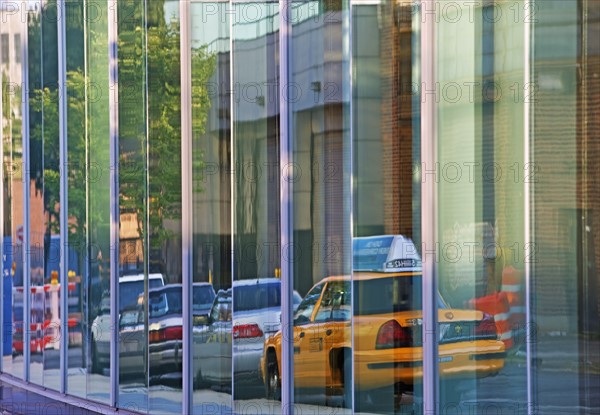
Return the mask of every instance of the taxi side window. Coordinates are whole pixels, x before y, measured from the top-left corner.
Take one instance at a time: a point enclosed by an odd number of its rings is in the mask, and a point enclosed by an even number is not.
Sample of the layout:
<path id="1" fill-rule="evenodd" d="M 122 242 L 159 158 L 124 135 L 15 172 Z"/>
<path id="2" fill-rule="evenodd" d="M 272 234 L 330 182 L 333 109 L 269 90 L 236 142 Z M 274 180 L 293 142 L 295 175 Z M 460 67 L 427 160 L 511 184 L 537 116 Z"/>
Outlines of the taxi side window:
<path id="1" fill-rule="evenodd" d="M 315 306 L 319 299 L 323 290 L 324 285 L 323 283 L 313 287 L 299 305 L 296 312 L 294 320 L 294 326 L 310 323 L 312 314 Z"/>
<path id="2" fill-rule="evenodd" d="M 351 311 L 350 307 L 351 299 L 350 282 L 335 282 L 328 285 L 326 292 L 325 292 L 315 319 L 316 322 L 337 321 L 346 321 L 351 319 Z"/>

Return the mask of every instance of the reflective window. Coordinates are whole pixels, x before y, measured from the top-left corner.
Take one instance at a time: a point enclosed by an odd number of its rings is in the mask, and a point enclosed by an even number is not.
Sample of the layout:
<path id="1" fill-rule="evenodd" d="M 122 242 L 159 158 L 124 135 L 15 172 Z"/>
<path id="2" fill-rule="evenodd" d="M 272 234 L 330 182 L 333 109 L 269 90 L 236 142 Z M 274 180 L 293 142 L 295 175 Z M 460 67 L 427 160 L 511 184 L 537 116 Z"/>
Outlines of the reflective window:
<path id="1" fill-rule="evenodd" d="M 181 185 L 181 117 L 179 1 L 173 0 L 142 2 L 145 8 L 144 23 L 146 34 L 146 48 L 142 53 L 146 54 L 147 74 L 147 132 L 148 158 L 146 162 L 148 186 L 147 203 L 149 280 L 156 273 L 163 274 L 165 288 L 150 289 L 148 298 L 149 312 L 148 320 L 149 340 L 148 350 L 149 376 L 149 413 L 181 413 L 182 391 L 182 298 Z M 156 311 L 152 301 L 158 292 L 164 293 L 165 307 Z"/>
<path id="2" fill-rule="evenodd" d="M 262 400 L 265 392 L 263 359 L 266 341 L 277 336 L 280 329 L 280 316 L 281 306 L 279 282 L 281 238 L 280 234 L 279 159 L 279 106 L 277 90 L 279 75 L 278 53 L 279 41 L 279 15 L 277 2 L 232 2 L 232 51 L 232 80 L 233 84 L 232 115 L 232 163 L 234 167 L 233 198 L 233 304 L 232 328 L 233 348 L 232 361 L 234 410 L 242 412 L 251 406 L 260 412 L 277 410 L 279 404 Z"/>
<path id="3" fill-rule="evenodd" d="M 350 2 L 340 1 L 292 2 L 290 77 L 289 87 L 285 86 L 291 113 L 293 178 L 291 185 L 293 192 L 293 260 L 294 289 L 302 296 L 315 292 L 310 288 L 324 280 L 325 291 L 315 307 L 315 315 L 309 316 L 306 309 L 296 320 L 293 337 L 294 359 L 294 404 L 299 412 L 312 405 L 351 408 L 352 387 L 350 383 L 352 367 L 350 309 L 339 308 L 338 278 L 350 279 L 351 228 L 350 223 L 351 200 L 350 171 L 351 141 L 349 115 L 350 77 L 349 55 L 344 53 L 350 43 L 347 30 L 350 19 Z M 312 322 L 300 323 L 308 316 Z"/>
<path id="4" fill-rule="evenodd" d="M 67 108 L 69 183 L 68 215 L 71 226 L 69 245 L 77 253 L 69 255 L 69 268 L 75 272 L 75 283 L 79 272 L 81 288 L 81 344 L 77 346 L 77 327 L 69 327 L 69 335 L 74 332 L 68 355 L 68 391 L 73 394 L 107 403 L 110 399 L 110 349 L 112 324 L 110 318 L 110 257 L 114 254 L 110 247 L 110 162 L 108 142 L 109 132 L 109 103 L 108 94 L 103 92 L 108 85 L 108 54 L 103 52 L 108 48 L 108 31 L 107 4 L 96 3 L 85 8 L 81 2 L 68 2 L 67 13 L 75 17 L 66 20 L 67 70 L 67 86 L 71 99 Z M 83 15 L 83 19 L 76 18 Z"/>
<path id="5" fill-rule="evenodd" d="M 424 413 L 423 385 L 437 381 L 440 413 L 596 413 L 600 403 L 600 318 L 597 157 L 600 153 L 600 2 L 584 0 L 469 2 L 350 0 L 291 1 L 289 23 L 280 14 L 281 1 L 211 0 L 120 0 L 113 4 L 87 0 L 0 2 L 0 224 L 2 268 L 0 316 L 1 372 L 56 392 L 66 375 L 67 394 L 141 413 L 179 414 L 191 396 L 193 413 L 284 413 L 282 391 L 292 386 L 295 413 Z M 431 379 L 424 340 L 427 311 L 437 313 L 436 378 Z M 422 270 L 435 254 L 436 310 L 424 310 L 423 294 L 432 277 Z M 66 74 L 59 73 L 59 7 L 66 6 Z M 188 111 L 191 115 L 191 173 L 182 169 L 182 148 Z M 293 324 L 282 328 L 283 288 L 292 290 Z M 435 211 L 435 240 L 423 242 L 421 217 Z M 423 58 L 435 57 L 434 84 L 422 84 Z M 191 317 L 192 351 L 183 350 L 183 320 Z M 191 183 L 191 213 L 183 203 L 182 184 Z M 288 376 L 282 350 L 289 345 L 294 368 Z M 109 73 L 118 73 L 118 92 L 113 103 Z M 191 92 L 191 108 L 181 108 L 183 87 Z M 180 74 L 190 56 L 191 86 Z M 66 125 L 60 125 L 59 104 L 67 104 Z M 421 35 L 434 18 L 435 39 Z M 182 33 L 181 19 L 190 17 L 191 33 Z M 436 154 L 421 154 L 422 144 L 434 146 Z M 191 390 L 183 390 L 184 375 L 191 373 Z M 434 200 L 420 192 L 435 186 Z M 291 288 L 287 283 L 286 264 L 292 267 Z M 192 305 L 184 308 L 184 293 L 190 294 Z M 280 222 L 290 212 L 290 230 Z M 289 137 L 289 154 L 280 153 Z M 189 259 L 191 275 L 183 275 Z M 190 16 L 178 15 L 189 6 Z"/>
<path id="6" fill-rule="evenodd" d="M 30 304 L 31 309 L 30 354 L 30 381 L 57 391 L 60 387 L 60 372 L 59 368 L 61 329 L 60 306 L 60 290 L 61 282 L 59 276 L 60 246 L 60 229 L 59 154 L 58 83 L 57 27 L 48 21 L 56 18 L 56 8 L 39 6 L 29 10 L 28 38 L 27 43 L 29 72 L 29 142 L 30 180 L 31 184 L 29 192 L 30 240 L 30 253 L 29 260 L 31 289 Z M 15 51 L 21 48 L 20 35 L 15 34 Z"/>
<path id="7" fill-rule="evenodd" d="M 600 377 L 597 369 L 600 362 L 600 350 L 598 339 L 600 316 L 599 244 L 598 177 L 597 160 L 599 136 L 600 46 L 600 3 L 585 1 L 554 1 L 538 4 L 532 21 L 531 48 L 532 74 L 528 84 L 519 90 L 520 101 L 530 104 L 529 164 L 519 171 L 521 181 L 525 182 L 530 192 L 529 213 L 531 234 L 529 244 L 518 251 L 520 261 L 529 265 L 531 294 L 530 309 L 531 323 L 521 329 L 515 343 L 530 343 L 535 405 L 541 413 L 554 411 L 592 414 L 598 411 L 599 403 Z M 520 325 L 523 321 L 523 275 L 515 272 L 503 274 L 503 290 L 507 292 L 512 322 Z M 525 348 L 521 347 L 517 355 L 522 358 Z"/>
<path id="8" fill-rule="evenodd" d="M 232 253 L 232 218 L 231 214 L 232 188 L 232 111 L 230 90 L 231 86 L 231 14 L 227 12 L 233 7 L 227 2 L 193 1 L 190 6 L 191 16 L 192 102 L 193 218 L 192 290 L 193 314 L 193 407 L 195 413 L 229 411 L 232 407 Z"/>
<path id="9" fill-rule="evenodd" d="M 354 411 L 368 413 L 422 413 L 422 354 L 421 325 L 422 321 L 421 232 L 420 153 L 420 95 L 415 86 L 419 84 L 419 10 L 411 2 L 367 2 L 353 0 L 352 4 L 353 76 L 352 127 L 354 197 L 353 202 L 353 246 L 352 253 L 353 273 Z"/>
<path id="10" fill-rule="evenodd" d="M 20 13 L 9 13 L 0 8 L 1 16 L 3 20 L 0 28 L 1 52 L 2 59 L 0 69 L 1 74 L 2 118 L 2 147 L 3 161 L 2 172 L 3 250 L 2 254 L 3 264 L 3 304 L 2 311 L 3 325 L 2 370 L 18 378 L 24 378 L 24 327 L 27 327 L 29 316 L 25 314 L 24 291 L 23 248 L 24 234 L 23 153 L 23 91 L 23 66 L 14 60 L 14 34 L 20 34 L 22 40 L 27 38 L 27 25 L 23 24 Z"/>
<path id="11" fill-rule="evenodd" d="M 118 18 L 118 70 L 119 92 L 118 96 L 119 200 L 119 245 L 118 260 L 119 296 L 126 304 L 119 303 L 119 311 L 138 306 L 144 317 L 138 330 L 132 331 L 119 326 L 118 338 L 119 384 L 118 407 L 141 412 L 149 412 L 150 401 L 149 322 L 149 310 L 148 293 L 151 273 L 156 274 L 161 286 L 167 283 L 163 270 L 151 265 L 149 258 L 149 235 L 148 200 L 149 194 L 148 175 L 148 97 L 147 64 L 149 57 L 144 46 L 147 41 L 145 1 L 128 0 L 116 2 L 117 16 L 127 16 L 127 18 Z M 110 315 L 105 315 L 106 321 L 110 324 Z M 108 342 L 112 332 L 108 331 Z M 109 136 L 108 131 L 104 139 Z"/>

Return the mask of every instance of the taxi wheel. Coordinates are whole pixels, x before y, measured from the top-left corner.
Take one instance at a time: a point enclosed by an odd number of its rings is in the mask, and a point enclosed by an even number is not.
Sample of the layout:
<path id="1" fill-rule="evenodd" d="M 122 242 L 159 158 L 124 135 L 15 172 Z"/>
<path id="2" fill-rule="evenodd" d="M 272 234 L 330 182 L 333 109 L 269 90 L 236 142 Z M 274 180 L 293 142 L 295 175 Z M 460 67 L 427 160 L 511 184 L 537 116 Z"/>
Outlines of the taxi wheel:
<path id="1" fill-rule="evenodd" d="M 442 384 L 440 389 L 441 400 L 448 403 L 454 403 L 458 405 L 461 402 L 464 389 L 463 388 L 463 384 L 459 381 L 452 381 L 448 380 Z"/>
<path id="2" fill-rule="evenodd" d="M 265 384 L 266 394 L 266 398 L 272 400 L 281 400 L 281 382 L 278 369 L 277 360 L 271 356 L 267 364 L 267 376 Z"/>
<path id="3" fill-rule="evenodd" d="M 373 390 L 363 391 L 356 394 L 355 407 L 355 412 L 373 412 L 389 414 L 390 413 L 395 413 L 401 408 L 400 404 L 403 393 L 403 391 L 395 390 L 395 387 L 387 387 Z"/>
<path id="4" fill-rule="evenodd" d="M 347 354 L 344 359 L 343 366 L 344 390 L 344 408 L 352 408 L 352 364 L 351 355 Z"/>

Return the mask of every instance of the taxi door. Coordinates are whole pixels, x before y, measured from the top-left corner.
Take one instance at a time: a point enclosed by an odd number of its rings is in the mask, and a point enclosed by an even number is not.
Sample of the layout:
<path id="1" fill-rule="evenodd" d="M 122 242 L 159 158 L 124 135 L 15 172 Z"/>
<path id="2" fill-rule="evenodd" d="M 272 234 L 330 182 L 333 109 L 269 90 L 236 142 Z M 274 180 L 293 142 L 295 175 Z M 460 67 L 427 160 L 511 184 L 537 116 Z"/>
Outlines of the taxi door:
<path id="1" fill-rule="evenodd" d="M 318 341 L 315 337 L 315 331 L 319 330 L 318 324 L 313 322 L 315 308 L 317 308 L 326 283 L 321 283 L 312 288 L 299 305 L 294 318 L 294 370 L 295 376 L 294 380 L 297 387 L 310 387 L 317 386 L 314 382 L 319 380 L 323 383 L 322 376 L 319 374 L 324 370 L 320 365 L 320 360 L 317 356 L 320 348 Z"/>
<path id="2" fill-rule="evenodd" d="M 351 347 L 351 294 L 349 281 L 332 281 L 328 285 L 315 316 L 315 325 L 319 328 L 313 332 L 313 342 L 317 343 L 320 347 L 317 359 L 320 369 L 324 384 L 330 387 L 344 384 L 341 375 L 343 371 L 344 357 L 342 352 L 344 347 Z"/>

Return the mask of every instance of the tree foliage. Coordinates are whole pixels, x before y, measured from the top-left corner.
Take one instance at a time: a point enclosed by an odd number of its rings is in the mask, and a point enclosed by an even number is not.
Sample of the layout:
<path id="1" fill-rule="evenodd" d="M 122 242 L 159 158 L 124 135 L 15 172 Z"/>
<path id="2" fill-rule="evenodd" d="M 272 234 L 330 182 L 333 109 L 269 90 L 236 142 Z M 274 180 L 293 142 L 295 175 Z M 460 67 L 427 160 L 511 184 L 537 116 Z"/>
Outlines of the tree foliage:
<path id="1" fill-rule="evenodd" d="M 143 217 L 149 216 L 151 246 L 157 248 L 172 235 L 164 223 L 169 219 L 178 220 L 181 214 L 181 102 L 179 21 L 164 19 L 164 0 L 148 1 L 147 19 L 144 19 L 143 1 L 119 2 L 121 15 L 129 17 L 119 22 L 119 176 L 121 212 L 135 212 L 138 216 L 139 237 L 144 239 L 145 229 Z M 67 94 L 68 114 L 67 132 L 68 136 L 69 229 L 74 240 L 85 241 L 86 227 L 101 223 L 109 206 L 86 206 L 90 196 L 90 187 L 94 182 L 96 172 L 90 162 L 102 141 L 108 155 L 109 135 L 99 137 L 100 131 L 108 131 L 108 126 L 98 126 L 99 121 L 108 122 L 108 106 L 90 102 L 90 97 L 86 95 L 86 85 L 97 85 L 97 76 L 90 76 L 108 68 L 96 68 L 98 61 L 88 63 L 91 74 L 84 74 L 83 49 L 76 46 L 77 51 L 68 52 Z M 31 136 L 32 145 L 39 147 L 46 159 L 38 168 L 36 186 L 48 198 L 45 202 L 50 218 L 50 233 L 59 233 L 60 169 L 58 165 L 59 153 L 59 92 L 56 81 L 34 86 L 30 96 L 30 107 L 32 111 Z M 204 133 L 211 101 L 206 84 L 216 69 L 216 56 L 202 47 L 192 50 L 193 104 L 193 128 L 196 139 Z M 102 40 L 108 35 L 91 29 L 85 34 L 82 27 L 76 25 L 69 29 L 69 39 L 80 38 L 81 44 L 87 40 L 92 49 L 108 43 Z M 39 72 L 56 73 L 56 59 L 49 59 L 50 67 L 33 69 Z M 56 41 L 56 33 L 45 34 L 40 44 L 42 49 L 49 48 L 45 43 Z M 37 42 L 41 35 L 38 25 L 33 25 L 30 36 Z M 202 156 L 194 155 L 194 172 L 202 168 Z M 106 95 L 110 85 L 103 85 L 100 91 Z M 36 71 L 32 78 L 40 76 Z"/>

